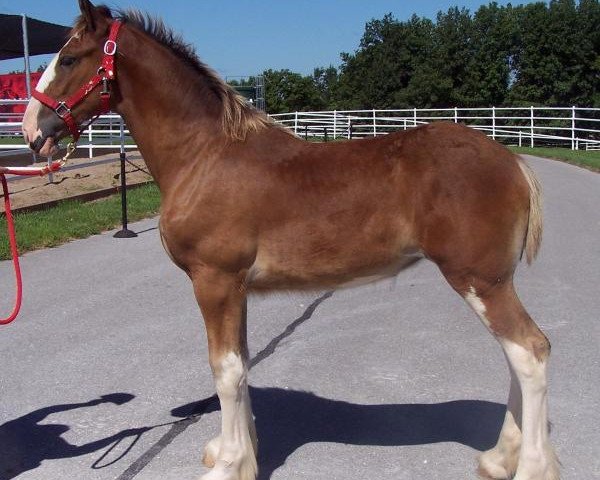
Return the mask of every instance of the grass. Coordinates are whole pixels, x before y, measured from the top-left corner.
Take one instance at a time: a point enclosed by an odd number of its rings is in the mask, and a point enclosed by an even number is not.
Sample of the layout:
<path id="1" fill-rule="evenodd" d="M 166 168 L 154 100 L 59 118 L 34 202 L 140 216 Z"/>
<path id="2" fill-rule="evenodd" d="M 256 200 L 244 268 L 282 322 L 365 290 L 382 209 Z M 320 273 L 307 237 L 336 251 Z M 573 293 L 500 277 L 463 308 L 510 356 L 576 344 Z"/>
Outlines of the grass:
<path id="1" fill-rule="evenodd" d="M 524 147 L 510 147 L 513 152 L 520 154 L 525 154 L 543 157 L 560 160 L 572 164 L 577 165 L 600 173 L 600 151 L 571 150 L 567 148 L 552 148 L 536 147 L 532 148 Z"/>
<path id="2" fill-rule="evenodd" d="M 18 245 L 20 254 L 37 249 L 56 246 L 74 239 L 85 238 L 103 231 L 112 229 L 121 225 L 121 196 L 117 194 L 104 199 L 86 203 L 79 201 L 65 201 L 50 209 L 36 212 L 28 212 L 15 215 L 15 223 Z M 128 191 L 128 218 L 130 222 L 157 214 L 160 204 L 160 198 L 158 189 L 155 184 L 149 184 Z M 0 219 L 0 259 L 4 260 L 10 258 L 6 224 L 6 220 L 3 215 Z"/>

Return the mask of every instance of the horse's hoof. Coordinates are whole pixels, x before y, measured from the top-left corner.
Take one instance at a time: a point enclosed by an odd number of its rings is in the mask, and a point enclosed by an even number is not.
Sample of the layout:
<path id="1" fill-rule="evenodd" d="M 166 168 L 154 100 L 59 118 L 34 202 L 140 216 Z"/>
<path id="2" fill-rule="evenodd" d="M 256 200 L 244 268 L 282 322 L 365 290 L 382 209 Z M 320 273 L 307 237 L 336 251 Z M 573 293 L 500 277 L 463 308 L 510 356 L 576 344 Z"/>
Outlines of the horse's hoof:
<path id="1" fill-rule="evenodd" d="M 495 449 L 491 449 L 480 455 L 478 468 L 477 472 L 480 478 L 487 480 L 506 480 L 511 478 L 517 468 L 518 458 L 518 450 L 513 458 L 507 458 Z"/>
<path id="2" fill-rule="evenodd" d="M 218 455 L 221 443 L 221 437 L 217 436 L 209 441 L 205 447 L 203 452 L 202 461 L 203 465 L 209 468 L 214 468 Z"/>

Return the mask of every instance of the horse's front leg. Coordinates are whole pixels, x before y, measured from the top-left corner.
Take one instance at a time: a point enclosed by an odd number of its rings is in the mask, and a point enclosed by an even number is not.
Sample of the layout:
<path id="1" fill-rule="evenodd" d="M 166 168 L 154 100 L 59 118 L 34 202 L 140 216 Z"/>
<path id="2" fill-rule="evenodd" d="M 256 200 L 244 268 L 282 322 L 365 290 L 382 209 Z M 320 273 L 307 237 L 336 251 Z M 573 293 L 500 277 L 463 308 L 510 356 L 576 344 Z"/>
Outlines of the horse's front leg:
<path id="1" fill-rule="evenodd" d="M 246 293 L 243 273 L 234 274 L 203 266 L 192 274 L 195 293 L 205 321 L 209 350 L 209 359 L 221 407 L 222 423 L 220 436 L 209 443 L 205 449 L 203 462 L 213 469 L 201 480 L 254 480 L 257 474 L 256 451 L 256 434 L 252 415 L 247 383 L 248 363 L 248 353 L 246 335 Z"/>

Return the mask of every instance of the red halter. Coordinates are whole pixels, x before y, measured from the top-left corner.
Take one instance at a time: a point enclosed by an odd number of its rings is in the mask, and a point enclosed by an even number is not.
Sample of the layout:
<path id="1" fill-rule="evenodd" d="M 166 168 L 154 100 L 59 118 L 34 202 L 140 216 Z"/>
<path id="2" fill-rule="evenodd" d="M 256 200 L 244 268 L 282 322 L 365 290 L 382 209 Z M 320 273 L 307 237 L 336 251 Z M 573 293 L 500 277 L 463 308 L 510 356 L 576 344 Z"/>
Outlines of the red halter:
<path id="1" fill-rule="evenodd" d="M 110 97 L 109 82 L 115 79 L 116 74 L 114 61 L 117 50 L 117 45 L 116 41 L 119 30 L 122 24 L 118 21 L 113 21 L 110 28 L 110 32 L 107 40 L 104 45 L 104 55 L 102 63 L 97 72 L 93 77 L 68 99 L 63 101 L 58 101 L 43 93 L 36 90 L 32 91 L 32 96 L 51 109 L 65 122 L 73 138 L 73 142 L 77 141 L 83 129 L 80 130 L 72 114 L 72 109 L 82 101 L 102 82 L 103 87 L 100 96 L 100 107 L 98 115 L 110 112 Z"/>

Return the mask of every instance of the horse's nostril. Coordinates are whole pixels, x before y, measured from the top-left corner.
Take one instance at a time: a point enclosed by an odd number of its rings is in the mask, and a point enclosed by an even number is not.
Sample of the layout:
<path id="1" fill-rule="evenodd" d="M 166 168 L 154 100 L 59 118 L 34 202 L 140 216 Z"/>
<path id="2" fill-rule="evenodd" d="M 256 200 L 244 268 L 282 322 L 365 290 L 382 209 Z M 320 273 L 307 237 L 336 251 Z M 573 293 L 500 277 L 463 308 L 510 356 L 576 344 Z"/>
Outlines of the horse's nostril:
<path id="1" fill-rule="evenodd" d="M 44 144 L 45 140 L 42 136 L 38 136 L 35 141 L 29 143 L 30 147 L 30 148 L 36 152 L 40 150 Z"/>

